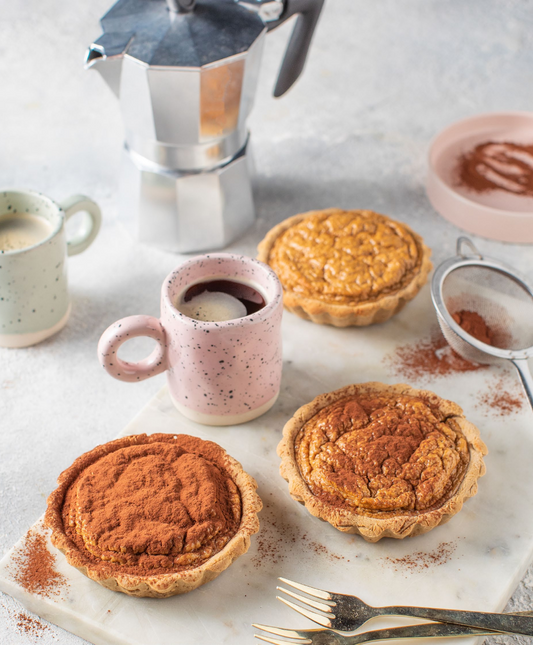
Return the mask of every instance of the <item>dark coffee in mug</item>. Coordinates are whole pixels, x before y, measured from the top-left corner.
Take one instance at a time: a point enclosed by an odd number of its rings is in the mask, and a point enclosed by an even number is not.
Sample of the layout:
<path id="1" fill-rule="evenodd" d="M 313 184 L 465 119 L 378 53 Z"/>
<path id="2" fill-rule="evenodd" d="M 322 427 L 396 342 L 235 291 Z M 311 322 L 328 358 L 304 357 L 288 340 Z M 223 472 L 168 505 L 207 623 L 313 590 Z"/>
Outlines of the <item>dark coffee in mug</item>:
<path id="1" fill-rule="evenodd" d="M 283 307 L 283 290 L 278 278 L 269 266 L 249 257 L 224 253 L 212 253 L 192 258 L 182 263 L 164 279 L 161 292 L 161 319 L 150 316 L 136 315 L 119 320 L 108 328 L 100 340 L 98 351 L 101 363 L 109 374 L 120 380 L 135 382 L 166 372 L 168 381 L 168 392 L 176 408 L 191 420 L 213 426 L 234 425 L 252 420 L 269 410 L 279 394 L 283 361 L 282 354 L 281 322 Z M 118 355 L 120 346 L 134 336 L 144 336 L 154 339 L 157 345 L 150 356 L 136 363 L 125 363 Z"/>

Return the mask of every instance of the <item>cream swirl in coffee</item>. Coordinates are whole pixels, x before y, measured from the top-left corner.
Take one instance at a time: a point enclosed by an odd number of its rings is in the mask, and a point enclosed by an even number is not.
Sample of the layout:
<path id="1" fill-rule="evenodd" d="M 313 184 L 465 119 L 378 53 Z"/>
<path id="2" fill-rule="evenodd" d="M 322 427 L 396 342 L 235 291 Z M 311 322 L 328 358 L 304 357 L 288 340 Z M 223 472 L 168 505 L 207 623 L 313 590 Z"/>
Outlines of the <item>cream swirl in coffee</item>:
<path id="1" fill-rule="evenodd" d="M 194 319 L 207 322 L 219 322 L 241 318 L 254 313 L 265 306 L 265 301 L 262 295 L 250 285 L 235 281 L 222 279 L 213 279 L 190 285 L 178 300 L 175 307 L 183 314 Z"/>

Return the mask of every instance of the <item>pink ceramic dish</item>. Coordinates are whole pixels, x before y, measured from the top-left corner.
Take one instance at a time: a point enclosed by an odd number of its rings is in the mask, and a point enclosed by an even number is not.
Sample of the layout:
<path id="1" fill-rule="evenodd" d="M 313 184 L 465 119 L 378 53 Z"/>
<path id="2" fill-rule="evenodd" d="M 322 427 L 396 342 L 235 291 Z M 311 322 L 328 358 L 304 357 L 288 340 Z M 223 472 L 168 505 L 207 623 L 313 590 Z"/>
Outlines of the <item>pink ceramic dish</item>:
<path id="1" fill-rule="evenodd" d="M 515 195 L 502 190 L 479 193 L 457 184 L 456 169 L 459 157 L 479 144 L 490 141 L 519 143 L 525 145 L 533 145 L 533 113 L 525 112 L 504 112 L 480 115 L 461 120 L 442 131 L 432 142 L 429 152 L 429 165 L 426 189 L 429 199 L 433 206 L 443 217 L 462 229 L 481 236 L 501 241 L 525 243 L 533 243 L 533 198 Z"/>

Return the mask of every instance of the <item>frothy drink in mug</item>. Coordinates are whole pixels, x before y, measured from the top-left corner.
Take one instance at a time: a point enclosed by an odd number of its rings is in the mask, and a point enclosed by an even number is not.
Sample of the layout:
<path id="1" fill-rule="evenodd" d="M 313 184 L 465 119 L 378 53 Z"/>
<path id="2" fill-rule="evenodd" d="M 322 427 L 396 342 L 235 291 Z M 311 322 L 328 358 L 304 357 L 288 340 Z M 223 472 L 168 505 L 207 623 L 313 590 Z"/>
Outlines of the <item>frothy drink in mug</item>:
<path id="1" fill-rule="evenodd" d="M 68 293 L 66 259 L 85 250 L 96 237 L 101 221 L 100 209 L 93 201 L 82 195 L 75 195 L 59 203 L 35 191 L 21 189 L 0 191 L 0 347 L 18 348 L 33 345 L 55 334 L 66 324 L 70 310 L 70 301 Z M 81 210 L 81 228 L 72 236 L 66 234 L 65 221 Z"/>
<path id="2" fill-rule="evenodd" d="M 53 229 L 50 223 L 45 219 L 36 215 L 28 213 L 8 213 L 0 216 L 0 252 L 14 251 L 29 247 L 39 243 L 51 235 Z"/>
<path id="3" fill-rule="evenodd" d="M 188 287 L 178 298 L 175 306 L 183 314 L 193 319 L 212 322 L 218 322 L 238 319 L 257 312 L 264 307 L 266 303 L 264 297 L 258 290 L 247 284 L 241 282 L 223 279 L 218 279 L 199 282 Z"/>

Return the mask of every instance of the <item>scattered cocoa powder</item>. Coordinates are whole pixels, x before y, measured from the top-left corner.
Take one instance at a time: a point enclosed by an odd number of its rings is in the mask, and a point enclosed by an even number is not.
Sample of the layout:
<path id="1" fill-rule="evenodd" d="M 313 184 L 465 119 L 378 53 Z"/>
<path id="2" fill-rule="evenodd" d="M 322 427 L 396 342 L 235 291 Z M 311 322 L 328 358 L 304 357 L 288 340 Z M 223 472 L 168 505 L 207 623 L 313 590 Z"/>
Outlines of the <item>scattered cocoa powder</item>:
<path id="1" fill-rule="evenodd" d="M 25 613 L 19 612 L 15 618 L 17 627 L 20 632 L 34 638 L 39 638 L 45 635 L 46 633 L 51 634 L 55 637 L 55 635 L 48 626 L 35 617 L 31 617 Z"/>
<path id="2" fill-rule="evenodd" d="M 457 544 L 450 542 L 441 542 L 436 549 L 430 552 L 418 552 L 398 558 L 387 557 L 382 559 L 386 565 L 394 567 L 394 571 L 405 571 L 413 573 L 422 571 L 422 570 L 446 564 L 451 558 L 457 547 Z"/>
<path id="3" fill-rule="evenodd" d="M 14 580 L 28 592 L 49 598 L 59 596 L 67 586 L 67 582 L 64 576 L 55 569 L 55 556 L 48 550 L 45 536 L 34 529 L 30 529 L 24 539 L 22 549 L 14 554 L 12 559 L 14 568 L 12 572 Z"/>
<path id="4" fill-rule="evenodd" d="M 436 329 L 429 339 L 423 339 L 413 344 L 409 344 L 398 347 L 393 353 L 385 357 L 385 361 L 395 374 L 407 379 L 415 380 L 428 376 L 445 376 L 455 373 L 473 371 L 485 368 L 487 366 L 468 361 L 453 351 L 440 331 Z M 467 310 L 461 310 L 453 314 L 454 320 L 468 333 L 482 342 L 490 345 L 494 344 L 495 333 L 478 313 Z"/>
<path id="5" fill-rule="evenodd" d="M 319 543 L 308 538 L 307 534 L 303 534 L 301 537 L 301 542 L 304 546 L 309 548 L 313 552 L 318 555 L 322 555 L 326 557 L 331 561 L 340 560 L 345 560 L 345 557 L 330 551 L 325 545 Z M 348 563 L 351 560 L 347 560 Z"/>
<path id="6" fill-rule="evenodd" d="M 52 637 L 54 640 L 58 640 L 57 636 L 51 628 L 37 617 L 28 615 L 26 612 L 14 609 L 1 602 L 0 605 L 5 612 L 14 627 L 22 634 L 28 636 L 30 640 L 35 641 L 44 636 Z"/>
<path id="7" fill-rule="evenodd" d="M 508 142 L 500 142 L 488 141 L 480 144 L 459 158 L 456 170 L 457 184 L 479 193 L 483 193 L 497 189 L 520 196 L 533 197 L 533 145 L 524 145 Z"/>
<path id="8" fill-rule="evenodd" d="M 299 534 L 296 528 L 292 525 L 283 521 L 278 517 L 272 504 L 263 499 L 264 505 L 260 516 L 261 526 L 260 533 L 255 537 L 255 542 L 257 549 L 257 553 L 252 559 L 252 563 L 256 569 L 260 569 L 264 567 L 283 563 L 287 558 L 289 554 L 289 550 L 299 542 Z"/>
<path id="9" fill-rule="evenodd" d="M 267 501 L 261 514 L 261 530 L 256 539 L 257 553 L 251 560 L 256 569 L 284 563 L 291 558 L 293 549 L 297 549 L 301 556 L 302 551 L 327 558 L 330 562 L 342 560 L 349 562 L 344 556 L 334 553 L 324 545 L 309 538 L 306 533 L 301 534 L 295 526 L 280 519 L 276 512 L 276 508 Z"/>
<path id="10" fill-rule="evenodd" d="M 523 408 L 524 402 L 524 397 L 519 388 L 520 387 L 516 381 L 511 382 L 508 378 L 501 377 L 495 382 L 489 385 L 488 390 L 479 394 L 478 401 L 478 407 L 481 407 L 498 416 L 502 417 L 519 411 Z"/>
<path id="11" fill-rule="evenodd" d="M 456 373 L 473 371 L 486 368 L 486 366 L 467 361 L 453 351 L 439 330 L 435 330 L 430 337 L 413 343 L 400 346 L 393 352 L 385 357 L 384 361 L 395 374 L 407 380 L 417 380 L 429 376 L 446 376 Z"/>

